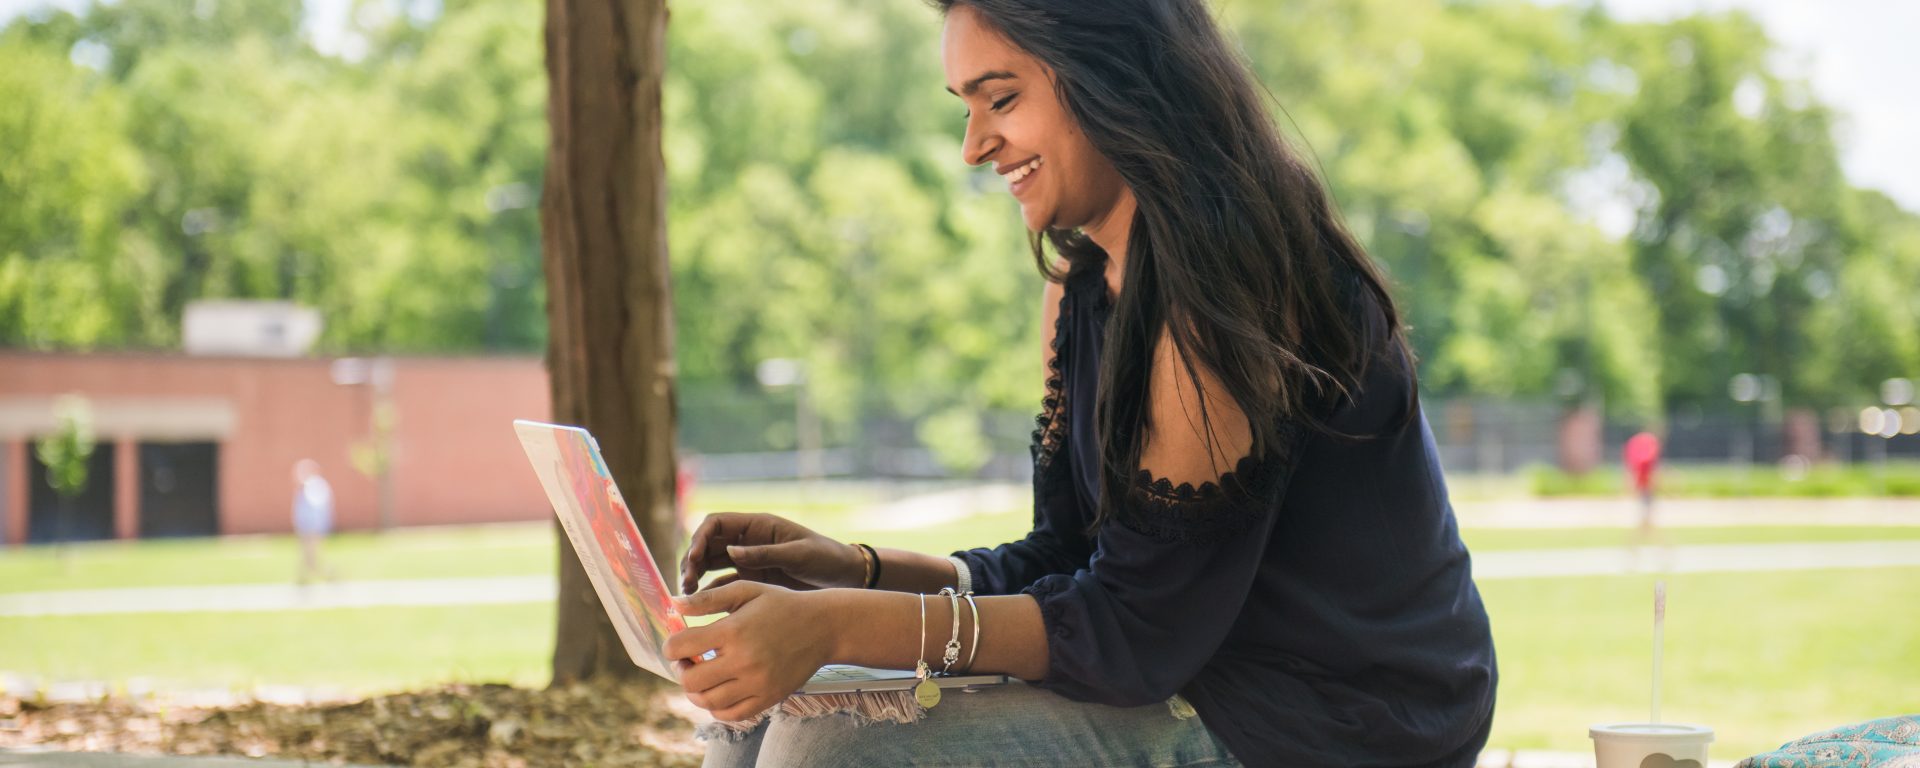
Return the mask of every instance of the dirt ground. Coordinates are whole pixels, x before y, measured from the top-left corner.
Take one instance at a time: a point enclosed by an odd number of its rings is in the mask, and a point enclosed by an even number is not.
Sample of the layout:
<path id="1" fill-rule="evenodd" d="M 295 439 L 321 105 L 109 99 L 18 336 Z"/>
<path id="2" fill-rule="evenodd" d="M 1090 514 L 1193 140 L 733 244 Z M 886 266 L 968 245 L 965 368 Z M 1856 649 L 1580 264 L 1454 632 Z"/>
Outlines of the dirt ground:
<path id="1" fill-rule="evenodd" d="M 0 696 L 0 748 L 34 747 L 59 750 L 191 755 L 229 755 L 309 760 L 328 764 L 407 765 L 429 768 L 516 768 L 569 765 L 698 766 L 703 748 L 692 736 L 692 725 L 668 703 L 668 693 L 642 686 L 596 684 L 550 689 L 526 689 L 503 685 L 454 685 L 346 702 L 293 705 L 251 702 L 219 707 L 172 706 L 162 697 L 135 699 L 116 695 L 88 702 L 53 702 Z"/>

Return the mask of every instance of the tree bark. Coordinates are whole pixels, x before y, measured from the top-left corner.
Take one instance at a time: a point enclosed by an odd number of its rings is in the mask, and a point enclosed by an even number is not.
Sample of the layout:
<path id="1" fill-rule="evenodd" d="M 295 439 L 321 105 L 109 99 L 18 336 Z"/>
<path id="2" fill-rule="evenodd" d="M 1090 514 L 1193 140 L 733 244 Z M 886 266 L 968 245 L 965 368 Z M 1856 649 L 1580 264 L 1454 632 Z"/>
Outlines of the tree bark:
<path id="1" fill-rule="evenodd" d="M 665 577 L 673 582 L 678 540 L 674 510 L 675 456 L 674 356 L 667 252 L 664 160 L 661 149 L 661 85 L 665 58 L 666 0 L 547 0 L 546 63 L 549 79 L 550 144 L 541 213 L 550 338 L 548 357 L 554 419 L 591 430 Z M 566 537 L 556 527 L 560 565 L 557 630 L 552 669 L 555 686 L 595 677 L 638 678 L 643 673 L 630 661 Z"/>

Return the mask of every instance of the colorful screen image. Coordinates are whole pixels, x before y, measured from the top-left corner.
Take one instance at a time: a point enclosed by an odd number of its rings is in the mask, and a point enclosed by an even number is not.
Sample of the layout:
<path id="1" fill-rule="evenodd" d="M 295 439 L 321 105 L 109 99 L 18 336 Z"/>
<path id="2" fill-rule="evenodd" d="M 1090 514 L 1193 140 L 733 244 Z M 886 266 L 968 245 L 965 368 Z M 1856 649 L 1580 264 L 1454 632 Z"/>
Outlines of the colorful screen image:
<path id="1" fill-rule="evenodd" d="M 621 629 L 635 663 L 672 680 L 672 665 L 659 650 L 668 636 L 687 627 L 671 604 L 669 590 L 608 470 L 586 431 L 574 428 L 522 423 L 517 430 L 582 562 L 592 576 L 611 619 Z"/>

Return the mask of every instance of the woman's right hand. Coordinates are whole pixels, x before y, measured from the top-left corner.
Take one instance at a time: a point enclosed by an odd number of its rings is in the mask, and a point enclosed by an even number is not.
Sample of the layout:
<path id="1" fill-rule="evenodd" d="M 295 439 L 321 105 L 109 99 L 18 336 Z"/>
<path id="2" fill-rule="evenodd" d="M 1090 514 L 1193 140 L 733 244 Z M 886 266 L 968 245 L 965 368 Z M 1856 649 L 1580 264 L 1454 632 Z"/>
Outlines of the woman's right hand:
<path id="1" fill-rule="evenodd" d="M 738 580 L 757 581 L 797 590 L 864 586 L 866 562 L 858 547 L 831 539 L 796 523 L 772 514 L 727 512 L 708 515 L 693 533 L 687 554 L 681 565 L 681 594 L 692 594 L 705 574 L 715 569 L 734 568 L 736 572 L 716 579 L 707 589 Z"/>

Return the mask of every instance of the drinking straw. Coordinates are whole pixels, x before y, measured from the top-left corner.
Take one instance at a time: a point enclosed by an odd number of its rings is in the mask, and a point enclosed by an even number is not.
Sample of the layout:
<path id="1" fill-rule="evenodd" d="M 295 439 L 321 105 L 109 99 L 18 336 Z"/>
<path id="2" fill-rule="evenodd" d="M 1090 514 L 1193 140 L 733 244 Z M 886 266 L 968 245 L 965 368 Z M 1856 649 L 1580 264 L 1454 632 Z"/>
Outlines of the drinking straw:
<path id="1" fill-rule="evenodd" d="M 1666 594 L 1664 581 L 1656 581 L 1654 589 L 1654 623 L 1652 665 L 1652 686 L 1650 722 L 1656 724 L 1660 722 L 1660 692 L 1664 619 Z"/>

